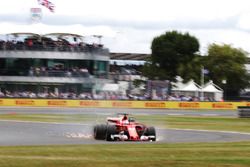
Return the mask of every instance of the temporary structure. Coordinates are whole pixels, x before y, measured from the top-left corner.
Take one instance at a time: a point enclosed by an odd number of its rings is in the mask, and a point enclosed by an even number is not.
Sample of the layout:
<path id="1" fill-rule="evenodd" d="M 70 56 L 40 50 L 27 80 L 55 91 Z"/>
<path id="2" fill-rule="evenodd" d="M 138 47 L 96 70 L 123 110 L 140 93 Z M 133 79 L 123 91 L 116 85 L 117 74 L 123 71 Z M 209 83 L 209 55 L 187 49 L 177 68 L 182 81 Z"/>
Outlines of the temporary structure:
<path id="1" fill-rule="evenodd" d="M 196 83 L 192 80 L 190 80 L 190 81 L 186 83 L 182 83 L 182 82 L 180 79 L 177 83 L 173 84 L 174 86 L 172 90 L 172 91 L 181 95 L 190 96 L 194 96 L 198 97 L 199 95 L 199 93 L 201 89 L 201 87 Z"/>
<path id="2" fill-rule="evenodd" d="M 192 80 L 188 82 L 181 90 L 182 91 L 197 91 L 195 92 L 200 91 L 201 87 Z"/>
<path id="3" fill-rule="evenodd" d="M 221 101 L 223 98 L 223 89 L 222 89 L 218 86 L 213 83 L 213 81 L 209 81 L 207 84 L 206 83 L 202 89 L 203 93 L 204 92 L 205 97 L 209 97 L 216 101 Z"/>

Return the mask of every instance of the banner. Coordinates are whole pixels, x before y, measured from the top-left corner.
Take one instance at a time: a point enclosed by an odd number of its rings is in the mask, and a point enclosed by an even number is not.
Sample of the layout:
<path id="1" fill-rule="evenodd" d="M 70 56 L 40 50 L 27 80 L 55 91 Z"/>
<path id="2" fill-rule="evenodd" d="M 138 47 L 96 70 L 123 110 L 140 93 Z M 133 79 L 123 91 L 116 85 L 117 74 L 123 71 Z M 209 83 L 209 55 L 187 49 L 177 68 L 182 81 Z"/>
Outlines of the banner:
<path id="1" fill-rule="evenodd" d="M 183 110 L 188 109 L 194 109 L 222 110 L 237 110 L 238 106 L 250 106 L 250 102 L 190 102 L 168 101 L 135 101 L 123 100 L 125 101 L 119 100 L 121 101 L 115 100 L 69 100 L 61 99 L 63 100 L 57 99 L 0 99 L 0 107 L 3 106 L 20 106 L 20 107 L 24 106 L 35 107 L 65 107 L 100 108 L 132 108 L 151 109 L 149 108 L 156 109 L 179 109 Z"/>

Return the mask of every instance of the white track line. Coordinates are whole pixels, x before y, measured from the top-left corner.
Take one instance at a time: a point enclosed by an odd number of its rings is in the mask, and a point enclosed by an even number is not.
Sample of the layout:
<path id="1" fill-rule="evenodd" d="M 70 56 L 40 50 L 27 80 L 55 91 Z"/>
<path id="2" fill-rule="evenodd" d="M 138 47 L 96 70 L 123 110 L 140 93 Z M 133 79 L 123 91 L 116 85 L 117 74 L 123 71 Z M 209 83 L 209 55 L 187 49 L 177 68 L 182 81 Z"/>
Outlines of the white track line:
<path id="1" fill-rule="evenodd" d="M 199 114 L 202 116 L 219 116 L 219 114 Z"/>
<path id="2" fill-rule="evenodd" d="M 205 130 L 191 129 L 186 129 L 172 128 L 167 128 L 165 129 L 174 130 L 187 131 L 191 131 L 204 132 L 219 133 L 224 133 L 235 134 L 250 135 L 250 133 L 244 132 L 229 131 L 225 131 L 213 130 Z"/>
<path id="3" fill-rule="evenodd" d="M 165 115 L 174 116 L 183 116 L 185 114 L 167 114 Z"/>

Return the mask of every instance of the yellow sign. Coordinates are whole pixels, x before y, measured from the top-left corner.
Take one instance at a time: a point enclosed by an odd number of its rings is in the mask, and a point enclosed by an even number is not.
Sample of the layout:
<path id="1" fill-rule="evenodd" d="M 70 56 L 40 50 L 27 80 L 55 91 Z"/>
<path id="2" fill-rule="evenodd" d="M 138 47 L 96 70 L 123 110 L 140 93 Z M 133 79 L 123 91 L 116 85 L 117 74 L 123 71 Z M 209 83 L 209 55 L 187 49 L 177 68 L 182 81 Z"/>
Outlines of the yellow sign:
<path id="1" fill-rule="evenodd" d="M 180 101 L 182 102 L 176 101 L 133 101 L 125 100 L 127 101 L 109 100 L 71 100 L 45 99 L 0 99 L 0 106 L 22 106 L 45 107 L 74 107 L 91 108 L 89 107 L 96 108 L 142 108 L 169 109 L 212 109 L 210 110 L 216 109 L 220 109 L 226 110 L 224 109 L 232 110 L 237 109 L 238 106 L 250 106 L 250 102 L 186 102 Z"/>

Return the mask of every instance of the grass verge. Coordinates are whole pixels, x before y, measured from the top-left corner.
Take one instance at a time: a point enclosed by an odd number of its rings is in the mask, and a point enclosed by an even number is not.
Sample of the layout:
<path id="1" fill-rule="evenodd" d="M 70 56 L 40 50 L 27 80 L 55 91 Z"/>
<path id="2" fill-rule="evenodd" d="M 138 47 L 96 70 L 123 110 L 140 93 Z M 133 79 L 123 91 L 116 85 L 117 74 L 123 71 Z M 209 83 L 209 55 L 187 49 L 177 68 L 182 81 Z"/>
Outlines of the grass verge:
<path id="1" fill-rule="evenodd" d="M 34 167 L 32 166 L 42 167 L 46 166 L 53 167 L 63 167 L 61 166 L 74 167 L 82 166 L 87 167 L 116 167 L 114 166 L 125 167 L 129 166 L 132 167 L 153 167 L 151 166 L 164 167 L 168 166 L 175 167 L 206 167 L 210 166 L 217 167 L 246 167 L 250 166 L 250 142 L 238 142 L 236 143 L 204 143 L 182 144 L 136 144 L 132 143 L 126 144 L 121 144 L 89 145 L 56 146 L 34 146 L 0 147 L 0 161 L 1 167 Z"/>

